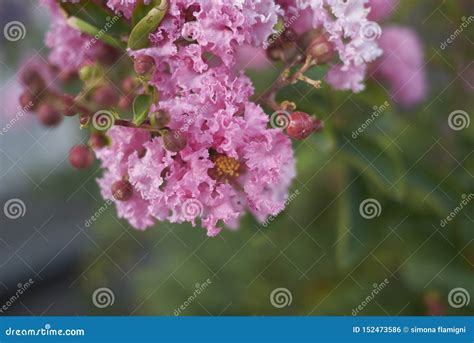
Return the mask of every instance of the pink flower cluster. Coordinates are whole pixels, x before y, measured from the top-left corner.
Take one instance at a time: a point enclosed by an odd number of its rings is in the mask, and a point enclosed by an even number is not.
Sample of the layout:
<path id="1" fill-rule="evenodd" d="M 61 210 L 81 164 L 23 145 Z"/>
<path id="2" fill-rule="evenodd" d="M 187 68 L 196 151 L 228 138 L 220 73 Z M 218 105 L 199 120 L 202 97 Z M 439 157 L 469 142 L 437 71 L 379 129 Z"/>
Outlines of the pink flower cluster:
<path id="1" fill-rule="evenodd" d="M 166 15 L 156 31 L 149 35 L 150 48 L 127 52 L 135 59 L 150 57 L 154 60 L 154 69 L 148 83 L 156 89 L 160 96 L 159 102 L 152 105 L 150 113 L 159 112 L 169 114 L 170 122 L 166 125 L 176 137 L 186 142 L 185 147 L 177 152 L 167 149 L 165 138 L 140 129 L 114 126 L 107 132 L 112 144 L 95 151 L 105 172 L 98 181 L 104 197 L 115 201 L 119 216 L 126 219 L 136 228 L 143 229 L 154 224 L 156 220 L 177 223 L 189 221 L 195 226 L 197 219 L 211 237 L 216 235 L 224 226 L 236 227 L 239 219 L 248 208 L 260 221 L 283 210 L 289 187 L 295 175 L 295 169 L 291 141 L 280 129 L 269 128 L 269 119 L 261 107 L 249 100 L 254 91 L 250 80 L 236 68 L 237 49 L 242 46 L 261 47 L 273 32 L 279 18 L 298 17 L 292 26 L 298 34 L 316 28 L 325 31 L 340 60 L 332 66 L 326 80 L 337 89 L 362 90 L 368 64 L 383 53 L 375 42 L 380 34 L 378 25 L 368 20 L 367 0 L 342 1 L 338 0 L 175 0 L 170 2 Z M 52 50 L 50 57 L 52 63 L 66 70 L 77 70 L 97 57 L 97 50 L 86 47 L 88 38 L 67 25 L 54 0 L 41 0 L 51 8 L 53 18 L 51 30 L 47 37 L 47 44 Z M 137 1 L 131 0 L 107 0 L 107 7 L 129 19 Z M 124 180 L 134 188 L 127 201 L 115 200 L 113 188 L 116 181 Z"/>

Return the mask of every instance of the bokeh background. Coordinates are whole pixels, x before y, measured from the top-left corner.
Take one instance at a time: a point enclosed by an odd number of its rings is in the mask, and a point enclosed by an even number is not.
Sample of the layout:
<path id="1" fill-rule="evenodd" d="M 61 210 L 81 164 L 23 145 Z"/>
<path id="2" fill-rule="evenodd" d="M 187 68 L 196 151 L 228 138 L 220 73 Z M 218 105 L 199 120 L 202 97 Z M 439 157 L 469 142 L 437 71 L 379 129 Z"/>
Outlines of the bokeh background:
<path id="1" fill-rule="evenodd" d="M 474 201 L 455 211 L 474 192 L 474 124 L 470 124 L 474 102 L 474 23 L 470 23 L 445 49 L 440 46 L 474 13 L 474 3 L 470 0 L 443 1 L 435 0 L 402 1 L 383 25 L 396 24 L 409 26 L 417 31 L 423 44 L 428 80 L 428 96 L 423 103 L 407 109 L 391 99 L 385 85 L 370 77 L 365 93 L 334 92 L 326 86 L 319 91 L 301 83 L 285 89 L 279 97 L 295 101 L 304 110 L 325 120 L 326 128 L 322 133 L 295 144 L 298 175 L 289 193 L 295 195 L 285 211 L 264 227 L 249 216 L 243 219 L 238 231 L 225 230 L 216 238 L 208 238 L 202 228 L 162 223 L 144 232 L 137 231 L 116 217 L 115 209 L 101 198 L 95 180 L 101 172 L 97 164 L 87 172 L 74 172 L 67 162 L 67 153 L 71 146 L 87 140 L 74 119 L 67 118 L 59 129 L 45 129 L 28 113 L 18 118 L 17 98 L 21 90 L 15 78 L 20 65 L 32 57 L 44 59 L 48 52 L 42 41 L 48 25 L 47 12 L 35 1 L 0 0 L 0 29 L 13 20 L 25 24 L 26 33 L 23 39 L 13 42 L 0 37 L 0 127 L 9 129 L 0 136 L 0 203 L 2 207 L 11 199 L 20 199 L 25 205 L 24 216 L 12 220 L 0 212 L 0 305 L 9 304 L 1 315 L 174 315 L 182 305 L 179 315 L 354 315 L 423 315 L 472 315 L 474 310 L 474 244 Z M 248 72 L 256 84 L 256 98 L 276 79 L 277 71 L 272 68 Z M 374 107 L 386 103 L 390 104 L 361 135 L 354 139 L 351 134 L 370 117 Z M 363 218 L 358 208 L 365 199 L 375 199 L 380 206 L 374 219 Z M 449 124 L 449 115 L 455 111 L 463 111 L 467 120 L 462 129 L 454 130 Z M 271 294 L 284 287 L 283 307 L 271 303 Z M 106 287 L 105 308 L 92 300 Z M 30 279 L 34 282 L 19 298 L 10 300 Z M 98 220 L 89 227 L 85 222 L 99 210 Z M 461 306 L 453 302 L 453 295 L 460 290 Z M 313 70 L 315 77 L 324 73 L 324 67 Z M 448 216 L 453 218 L 444 225 L 440 222 Z"/>

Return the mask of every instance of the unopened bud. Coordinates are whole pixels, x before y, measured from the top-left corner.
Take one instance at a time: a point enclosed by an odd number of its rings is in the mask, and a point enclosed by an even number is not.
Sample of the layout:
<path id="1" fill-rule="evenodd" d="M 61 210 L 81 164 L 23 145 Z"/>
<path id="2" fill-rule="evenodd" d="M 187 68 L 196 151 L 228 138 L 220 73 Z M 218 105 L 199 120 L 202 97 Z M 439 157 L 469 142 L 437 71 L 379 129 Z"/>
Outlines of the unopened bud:
<path id="1" fill-rule="evenodd" d="M 163 142 L 165 149 L 171 152 L 178 152 L 185 148 L 187 144 L 186 140 L 180 132 L 176 131 L 163 130 L 161 134 L 163 141 Z"/>
<path id="2" fill-rule="evenodd" d="M 24 109 L 28 110 L 29 111 L 35 111 L 38 107 L 38 101 L 36 97 L 27 90 L 20 95 L 19 100 L 20 106 Z"/>
<path id="3" fill-rule="evenodd" d="M 141 56 L 137 56 L 134 60 L 134 68 L 135 72 L 139 75 L 145 75 L 152 71 L 155 65 L 155 62 L 153 58 L 147 55 L 139 55 Z"/>
<path id="4" fill-rule="evenodd" d="M 106 136 L 100 133 L 95 132 L 91 134 L 89 141 L 91 145 L 94 149 L 100 149 L 107 145 L 108 144 L 108 140 Z"/>
<path id="5" fill-rule="evenodd" d="M 294 139 L 301 140 L 305 139 L 314 132 L 321 130 L 323 126 L 321 121 L 315 119 L 304 112 L 293 112 L 290 116 L 290 121 L 288 126 L 286 129 L 288 136 Z"/>
<path id="6" fill-rule="evenodd" d="M 94 156 L 92 152 L 87 145 L 76 145 L 70 150 L 69 155 L 69 160 L 72 166 L 77 169 L 85 169 L 89 168 L 92 164 L 94 160 Z"/>
<path id="7" fill-rule="evenodd" d="M 27 68 L 21 72 L 20 76 L 20 80 L 21 82 L 31 93 L 36 95 L 41 93 L 46 89 L 46 85 L 45 81 L 42 76 L 38 71 L 31 68 Z"/>
<path id="8" fill-rule="evenodd" d="M 311 42 L 307 50 L 307 54 L 311 56 L 318 64 L 324 64 L 332 60 L 334 54 L 334 50 L 333 45 L 328 39 L 326 35 L 319 35 Z"/>
<path id="9" fill-rule="evenodd" d="M 58 125 L 62 120 L 62 115 L 55 109 L 49 105 L 45 103 L 40 105 L 38 109 L 37 116 L 40 122 L 45 126 L 50 127 Z"/>
<path id="10" fill-rule="evenodd" d="M 119 201 L 126 201 L 130 199 L 132 197 L 133 193 L 133 187 L 130 183 L 129 181 L 123 180 L 119 180 L 114 183 L 111 188 L 112 194 L 115 199 Z"/>
<path id="11" fill-rule="evenodd" d="M 93 95 L 93 99 L 98 105 L 106 107 L 111 107 L 117 104 L 118 98 L 118 96 L 114 89 L 110 86 L 101 86 L 94 91 Z"/>

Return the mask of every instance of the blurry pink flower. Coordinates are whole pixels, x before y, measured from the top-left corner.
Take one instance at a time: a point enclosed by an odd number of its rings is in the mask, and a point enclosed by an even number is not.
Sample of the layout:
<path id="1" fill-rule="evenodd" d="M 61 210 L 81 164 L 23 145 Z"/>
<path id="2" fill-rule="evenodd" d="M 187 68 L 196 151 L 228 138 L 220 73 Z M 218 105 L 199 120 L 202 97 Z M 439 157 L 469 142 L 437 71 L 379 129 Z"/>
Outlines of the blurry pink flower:
<path id="1" fill-rule="evenodd" d="M 370 6 L 370 12 L 368 18 L 374 21 L 380 21 L 387 18 L 393 11 L 397 7 L 400 0 L 369 0 L 368 8 Z"/>
<path id="2" fill-rule="evenodd" d="M 375 77 L 385 81 L 389 84 L 390 92 L 393 100 L 407 106 L 413 105 L 421 101 L 425 98 L 427 91 L 426 71 L 424 65 L 424 55 L 421 43 L 415 31 L 409 28 L 396 26 L 390 26 L 384 28 L 379 44 L 384 51 L 383 57 L 376 62 L 374 66 L 375 70 Z"/>

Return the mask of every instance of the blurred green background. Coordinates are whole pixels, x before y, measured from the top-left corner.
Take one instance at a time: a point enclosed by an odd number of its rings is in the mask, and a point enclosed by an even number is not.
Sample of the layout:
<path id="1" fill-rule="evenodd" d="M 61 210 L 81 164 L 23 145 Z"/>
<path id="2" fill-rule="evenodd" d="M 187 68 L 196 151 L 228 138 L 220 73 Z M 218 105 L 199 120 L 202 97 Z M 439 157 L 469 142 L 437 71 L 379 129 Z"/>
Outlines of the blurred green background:
<path id="1" fill-rule="evenodd" d="M 325 131 L 294 145 L 297 162 L 297 178 L 289 192 L 298 194 L 285 211 L 265 227 L 246 215 L 237 231 L 226 230 L 214 238 L 206 237 L 205 230 L 185 225 L 162 223 L 144 232 L 136 231 L 124 221 L 117 219 L 113 206 L 108 208 L 89 229 L 84 222 L 105 204 L 94 180 L 101 174 L 97 165 L 89 172 L 73 172 L 66 161 L 66 153 L 70 146 L 86 139 L 69 118 L 60 130 L 42 129 L 28 116 L 0 139 L 1 148 L 2 204 L 9 198 L 21 198 L 27 205 L 27 215 L 16 222 L 2 218 L 0 233 L 2 248 L 0 275 L 2 300 L 8 299 L 17 284 L 33 277 L 36 283 L 6 314 L 172 315 L 208 279 L 212 282 L 181 311 L 181 315 L 350 315 L 373 292 L 374 284 L 389 283 L 359 311 L 358 315 L 470 315 L 474 313 L 474 299 L 460 309 L 449 305 L 448 293 L 461 286 L 474 298 L 474 209 L 472 201 L 443 228 L 439 222 L 461 203 L 462 196 L 474 193 L 474 124 L 457 132 L 448 126 L 448 115 L 457 109 L 472 114 L 474 76 L 473 23 L 444 51 L 439 45 L 461 24 L 461 18 L 474 14 L 472 1 L 404 0 L 385 24 L 395 23 L 416 28 L 424 46 L 430 94 L 424 103 L 407 110 L 392 102 L 381 84 L 369 79 L 366 91 L 359 94 L 332 91 L 328 86 L 318 90 L 301 83 L 280 93 L 280 98 L 295 101 L 301 110 L 316 114 L 326 122 Z M 37 7 L 36 1 L 1 1 L 1 25 L 15 19 L 27 23 L 27 37 L 20 42 L 2 41 L 0 59 L 2 93 L 6 95 L 21 61 L 36 53 L 47 56 L 41 40 L 48 24 L 45 10 Z M 255 81 L 257 97 L 277 77 L 273 70 L 247 73 Z M 356 140 L 350 136 L 371 114 L 374 106 L 381 106 L 386 100 L 391 104 Z M 91 300 L 95 289 L 108 287 L 114 293 L 114 304 L 99 309 Z M 364 220 L 358 206 L 367 198 L 377 199 L 381 206 L 380 216 Z M 280 308 L 271 305 L 271 292 L 281 286 L 291 293 L 292 303 Z M 3 100 L 2 126 L 9 121 Z M 313 69 L 314 76 L 322 75 L 325 69 Z"/>

